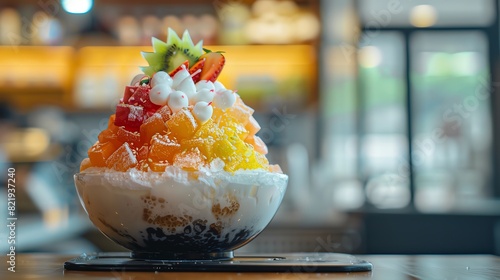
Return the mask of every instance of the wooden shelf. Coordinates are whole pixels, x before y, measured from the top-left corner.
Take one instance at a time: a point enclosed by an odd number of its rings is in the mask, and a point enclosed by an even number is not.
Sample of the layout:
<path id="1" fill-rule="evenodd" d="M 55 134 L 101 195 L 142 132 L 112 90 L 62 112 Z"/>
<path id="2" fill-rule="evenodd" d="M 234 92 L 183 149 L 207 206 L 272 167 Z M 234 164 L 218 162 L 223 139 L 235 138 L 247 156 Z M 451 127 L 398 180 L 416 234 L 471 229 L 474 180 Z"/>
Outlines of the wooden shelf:
<path id="1" fill-rule="evenodd" d="M 70 47 L 19 47 L 16 53 L 7 47 L 0 47 L 0 98 L 9 101 L 19 109 L 25 110 L 41 105 L 54 105 L 68 109 L 98 110 L 109 109 L 123 94 L 123 89 L 135 75 L 140 73 L 138 66 L 148 65 L 141 55 L 141 51 L 152 51 L 152 46 L 118 46 L 104 47 L 96 46 L 77 49 Z M 293 101 L 299 104 L 307 103 L 316 99 L 317 73 L 317 52 L 313 45 L 260 45 L 224 46 L 205 46 L 213 50 L 225 50 L 226 64 L 219 80 L 229 88 L 238 89 L 240 93 L 251 106 L 259 108 L 271 97 L 276 101 L 280 100 L 284 103 Z"/>

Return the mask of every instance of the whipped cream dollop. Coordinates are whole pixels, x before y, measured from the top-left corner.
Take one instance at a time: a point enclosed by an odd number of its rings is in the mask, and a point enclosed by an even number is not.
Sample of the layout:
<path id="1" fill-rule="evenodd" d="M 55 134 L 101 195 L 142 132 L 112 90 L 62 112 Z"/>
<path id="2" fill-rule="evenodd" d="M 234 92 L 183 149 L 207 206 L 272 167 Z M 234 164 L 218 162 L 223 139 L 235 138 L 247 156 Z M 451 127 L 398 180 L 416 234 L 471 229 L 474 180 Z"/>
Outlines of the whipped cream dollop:
<path id="1" fill-rule="evenodd" d="M 202 124 L 212 117 L 214 107 L 224 110 L 233 106 L 236 101 L 236 92 L 226 88 L 221 82 L 217 81 L 213 82 L 206 80 L 201 80 L 194 84 L 192 77 L 200 73 L 201 69 L 191 74 L 183 64 L 181 69 L 172 78 L 166 71 L 159 71 L 154 74 L 152 78 L 141 74 L 136 75 L 131 81 L 131 85 L 141 85 L 141 82 L 150 79 L 151 89 L 149 93 L 149 97 L 152 103 L 162 106 L 167 105 L 174 113 L 188 106 L 193 106 L 193 114 L 197 120 Z"/>
<path id="2" fill-rule="evenodd" d="M 189 103 L 189 102 L 188 98 L 184 92 L 178 91 L 173 91 L 170 95 L 169 94 L 168 105 L 172 111 L 173 112 L 175 113 L 179 111 L 183 108 L 188 107 Z"/>
<path id="3" fill-rule="evenodd" d="M 210 119 L 213 113 L 213 109 L 211 105 L 212 102 L 208 103 L 204 101 L 199 101 L 201 102 L 197 102 L 193 108 L 193 114 L 194 116 L 199 122 L 204 123 Z"/>

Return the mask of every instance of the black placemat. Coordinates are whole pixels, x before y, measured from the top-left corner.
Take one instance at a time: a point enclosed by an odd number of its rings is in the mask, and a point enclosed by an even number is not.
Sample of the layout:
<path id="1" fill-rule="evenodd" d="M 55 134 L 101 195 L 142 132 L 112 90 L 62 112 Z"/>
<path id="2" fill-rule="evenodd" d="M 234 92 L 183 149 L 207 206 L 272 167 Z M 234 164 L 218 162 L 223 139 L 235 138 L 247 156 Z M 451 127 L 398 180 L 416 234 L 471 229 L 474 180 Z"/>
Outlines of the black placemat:
<path id="1" fill-rule="evenodd" d="M 130 259 L 130 253 L 94 253 L 92 254 L 84 254 L 74 259 L 64 262 L 64 268 L 68 270 L 91 271 L 149 271 L 206 272 L 210 271 L 217 272 L 324 272 L 351 272 L 372 271 L 372 264 L 368 262 L 347 254 L 331 253 L 288 253 L 261 255 L 240 255 L 236 256 L 231 260 L 146 260 Z"/>

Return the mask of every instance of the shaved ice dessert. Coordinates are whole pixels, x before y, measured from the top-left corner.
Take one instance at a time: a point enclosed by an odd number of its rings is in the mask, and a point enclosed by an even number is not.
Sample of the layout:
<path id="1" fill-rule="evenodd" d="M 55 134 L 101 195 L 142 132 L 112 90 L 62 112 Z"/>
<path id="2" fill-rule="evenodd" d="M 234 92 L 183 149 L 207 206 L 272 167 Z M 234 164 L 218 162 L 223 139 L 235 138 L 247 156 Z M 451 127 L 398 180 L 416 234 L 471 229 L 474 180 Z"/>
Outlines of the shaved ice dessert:
<path id="1" fill-rule="evenodd" d="M 131 250 L 133 258 L 158 259 L 223 259 L 232 257 L 232 251 L 249 242 L 266 227 L 278 209 L 286 189 L 288 178 L 277 165 L 270 165 L 266 157 L 268 147 L 256 134 L 261 128 L 252 115 L 254 110 L 246 105 L 236 92 L 227 88 L 217 80 L 225 63 L 223 52 L 215 52 L 202 48 L 202 42 L 194 45 L 187 31 L 180 37 L 169 28 L 167 42 L 152 38 L 154 52 L 142 52 L 149 66 L 141 67 L 142 73 L 132 79 L 131 83 L 127 86 L 114 114 L 109 117 L 107 128 L 100 133 L 97 142 L 88 150 L 88 157 L 82 161 L 79 174 L 75 174 L 75 184 L 82 203 L 92 222 L 110 239 Z"/>

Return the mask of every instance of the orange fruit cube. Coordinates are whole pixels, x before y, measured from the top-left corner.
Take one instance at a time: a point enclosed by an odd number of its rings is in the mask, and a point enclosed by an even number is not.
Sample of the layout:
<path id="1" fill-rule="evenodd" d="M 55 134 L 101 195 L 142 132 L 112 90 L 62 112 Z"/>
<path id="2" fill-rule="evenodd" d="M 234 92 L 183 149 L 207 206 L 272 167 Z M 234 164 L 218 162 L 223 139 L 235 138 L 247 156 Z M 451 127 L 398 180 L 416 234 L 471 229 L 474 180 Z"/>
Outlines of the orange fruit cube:
<path id="1" fill-rule="evenodd" d="M 226 109 L 227 110 L 223 110 L 219 108 L 215 108 L 213 113 L 214 119 L 222 119 L 228 116 L 232 117 L 233 118 L 238 122 L 245 126 L 249 121 L 249 119 L 255 111 L 250 107 L 244 104 L 241 98 L 237 97 L 235 104 L 231 107 Z"/>
<path id="2" fill-rule="evenodd" d="M 268 153 L 268 149 L 266 144 L 264 142 L 259 136 L 253 135 L 249 135 L 245 140 L 245 142 L 253 146 L 254 150 L 259 153 L 265 155 Z"/>
<path id="3" fill-rule="evenodd" d="M 88 151 L 88 155 L 90 160 L 92 164 L 92 166 L 99 167 L 105 167 L 106 165 L 106 160 L 116 151 L 117 147 L 111 142 L 104 143 L 96 142 Z"/>
<path id="4" fill-rule="evenodd" d="M 181 151 L 181 147 L 180 144 L 172 140 L 166 135 L 155 135 L 152 139 L 149 151 L 148 158 L 155 162 L 165 162 L 172 163 L 175 155 Z"/>
<path id="5" fill-rule="evenodd" d="M 235 104 L 235 105 L 227 110 L 230 112 L 228 112 L 230 116 L 234 118 L 239 122 L 244 125 L 248 124 L 249 119 L 252 115 L 254 111 L 253 109 L 244 104 L 242 104 L 238 106 L 238 104 Z"/>
<path id="6" fill-rule="evenodd" d="M 100 143 L 104 143 L 111 142 L 117 147 L 121 146 L 123 143 L 119 141 L 117 136 L 116 132 L 109 128 L 108 128 L 104 130 L 98 135 L 98 140 Z"/>
<path id="7" fill-rule="evenodd" d="M 215 142 L 214 138 L 208 137 L 210 138 L 196 138 L 184 140 L 181 142 L 181 146 L 183 150 L 189 150 L 198 149 L 201 154 L 208 160 L 211 161 L 213 158 L 213 146 Z"/>
<path id="8" fill-rule="evenodd" d="M 192 137 L 198 127 L 198 123 L 194 117 L 188 109 L 182 109 L 173 115 L 166 123 L 168 128 L 171 133 L 170 135 L 175 138 L 180 142 L 181 140 L 186 139 Z"/>
<path id="9" fill-rule="evenodd" d="M 80 167 L 80 172 L 81 172 L 88 168 L 92 167 L 92 164 L 89 158 L 86 158 L 82 160 Z"/>
<path id="10" fill-rule="evenodd" d="M 141 171 L 146 172 L 150 171 L 149 166 L 147 162 L 147 160 L 142 160 L 138 161 L 138 162 L 136 166 L 137 170 Z"/>
<path id="11" fill-rule="evenodd" d="M 135 155 L 134 151 L 130 147 L 128 143 L 125 143 L 115 151 L 106 161 L 106 166 L 111 169 L 124 172 L 131 168 L 136 166 L 138 162 Z"/>
<path id="12" fill-rule="evenodd" d="M 145 145 L 143 146 L 142 146 L 138 149 L 137 150 L 136 157 L 138 161 L 147 160 L 148 155 L 149 151 L 149 146 Z"/>
<path id="13" fill-rule="evenodd" d="M 149 167 L 151 171 L 156 172 L 164 172 L 166 168 L 169 164 L 164 162 L 158 162 L 150 161 L 152 162 L 148 162 L 148 167 Z"/>
<path id="14" fill-rule="evenodd" d="M 278 173 L 283 174 L 283 172 L 281 168 L 278 164 L 273 164 L 275 165 L 269 165 L 269 171 L 273 173 Z"/>
<path id="15" fill-rule="evenodd" d="M 138 132 L 134 132 L 126 130 L 124 127 L 119 127 L 116 133 L 117 138 L 118 142 L 122 144 L 127 143 L 132 147 L 134 148 L 142 146 L 141 145 L 141 140 L 140 133 Z"/>
<path id="16" fill-rule="evenodd" d="M 144 122 L 140 127 L 140 140 L 142 144 L 149 144 L 150 141 L 153 136 L 158 133 L 159 134 L 165 134 L 167 131 L 167 127 L 164 122 L 161 115 L 157 113 L 155 113 Z"/>
<path id="17" fill-rule="evenodd" d="M 156 112 L 156 113 L 160 114 L 164 122 L 168 121 L 170 118 L 172 114 L 172 112 L 168 106 L 166 105 L 162 107 Z"/>
<path id="18" fill-rule="evenodd" d="M 205 164 L 204 157 L 200 152 L 199 150 L 195 148 L 195 149 L 188 150 L 176 155 L 175 156 L 173 165 L 180 168 L 185 169 L 183 170 L 195 171 L 199 170 L 199 168 Z"/>
<path id="19" fill-rule="evenodd" d="M 248 131 L 249 135 L 255 135 L 261 128 L 261 127 L 254 117 L 250 115 L 248 123 L 245 125 L 245 129 Z"/>
<path id="20" fill-rule="evenodd" d="M 114 124 L 116 117 L 116 116 L 117 115 L 113 114 L 109 117 L 108 124 L 107 128 L 116 131 L 116 130 L 118 127 Z"/>

